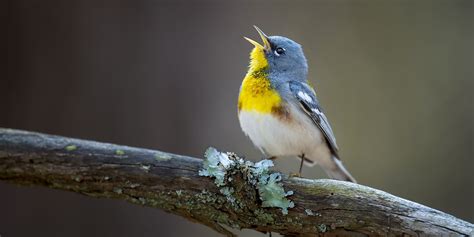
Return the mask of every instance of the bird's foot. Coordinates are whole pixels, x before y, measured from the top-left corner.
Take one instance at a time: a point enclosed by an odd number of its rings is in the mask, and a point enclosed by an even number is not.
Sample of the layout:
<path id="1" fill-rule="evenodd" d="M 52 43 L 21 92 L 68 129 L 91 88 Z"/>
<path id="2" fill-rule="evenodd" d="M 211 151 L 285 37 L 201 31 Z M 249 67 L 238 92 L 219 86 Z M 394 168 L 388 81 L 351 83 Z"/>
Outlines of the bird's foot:
<path id="1" fill-rule="evenodd" d="M 295 177 L 302 178 L 301 173 L 291 173 L 290 172 L 289 177 Z"/>

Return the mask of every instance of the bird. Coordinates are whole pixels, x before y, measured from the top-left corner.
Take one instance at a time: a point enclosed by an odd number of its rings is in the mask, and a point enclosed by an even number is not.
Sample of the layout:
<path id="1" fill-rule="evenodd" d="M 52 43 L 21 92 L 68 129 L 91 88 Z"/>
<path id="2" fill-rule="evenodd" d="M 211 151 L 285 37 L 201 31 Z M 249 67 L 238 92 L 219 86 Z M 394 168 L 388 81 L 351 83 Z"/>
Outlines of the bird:
<path id="1" fill-rule="evenodd" d="M 299 172 L 294 176 L 301 177 L 303 164 L 310 166 L 320 165 L 330 178 L 344 181 L 357 182 L 343 165 L 339 155 L 339 151 L 333 131 L 326 116 L 323 111 L 317 98 L 315 90 L 308 81 L 308 65 L 301 45 L 290 39 L 282 36 L 268 36 L 258 27 L 254 26 L 264 44 L 261 44 L 249 38 L 243 37 L 254 46 L 250 53 L 250 61 L 248 70 L 242 82 L 238 98 L 238 117 L 241 128 L 259 150 L 269 159 L 292 156 L 300 158 Z"/>

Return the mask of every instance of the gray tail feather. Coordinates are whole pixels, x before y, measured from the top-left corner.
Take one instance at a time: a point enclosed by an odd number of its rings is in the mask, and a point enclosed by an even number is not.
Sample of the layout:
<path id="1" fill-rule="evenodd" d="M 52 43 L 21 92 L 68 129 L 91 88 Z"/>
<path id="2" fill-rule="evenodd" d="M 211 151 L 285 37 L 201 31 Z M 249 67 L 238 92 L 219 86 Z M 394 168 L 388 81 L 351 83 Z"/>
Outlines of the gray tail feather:
<path id="1" fill-rule="evenodd" d="M 327 169 L 324 169 L 330 178 L 339 180 L 353 182 L 353 183 L 357 183 L 357 182 L 353 177 L 346 169 L 342 163 L 338 158 L 333 157 L 333 160 L 335 164 L 335 167 Z"/>

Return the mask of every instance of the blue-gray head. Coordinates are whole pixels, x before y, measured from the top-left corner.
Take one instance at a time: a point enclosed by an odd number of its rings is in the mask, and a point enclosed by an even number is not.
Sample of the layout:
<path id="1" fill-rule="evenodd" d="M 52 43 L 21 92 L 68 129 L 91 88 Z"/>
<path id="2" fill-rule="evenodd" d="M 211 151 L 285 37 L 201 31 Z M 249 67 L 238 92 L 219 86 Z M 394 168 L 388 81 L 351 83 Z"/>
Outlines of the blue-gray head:
<path id="1" fill-rule="evenodd" d="M 306 80 L 308 69 L 307 62 L 302 49 L 301 45 L 290 39 L 280 36 L 268 36 L 264 33 L 258 27 L 254 26 L 258 32 L 263 42 L 263 46 L 255 41 L 245 37 L 248 41 L 254 45 L 255 47 L 251 54 L 251 59 L 250 70 L 258 70 L 263 68 L 265 66 L 270 77 L 282 77 L 294 80 L 302 81 Z"/>

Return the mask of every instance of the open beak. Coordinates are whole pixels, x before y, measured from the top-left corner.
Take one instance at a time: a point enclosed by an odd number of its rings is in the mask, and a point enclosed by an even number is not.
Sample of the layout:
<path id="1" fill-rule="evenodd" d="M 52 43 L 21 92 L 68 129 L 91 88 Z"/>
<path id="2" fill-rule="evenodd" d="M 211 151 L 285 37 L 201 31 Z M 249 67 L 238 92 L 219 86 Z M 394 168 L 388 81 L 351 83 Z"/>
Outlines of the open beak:
<path id="1" fill-rule="evenodd" d="M 260 36 L 263 42 L 263 46 L 259 43 L 249 38 L 245 37 L 243 38 L 245 39 L 255 46 L 255 47 L 260 48 L 266 51 L 270 51 L 271 50 L 271 46 L 269 40 L 268 41 L 268 36 L 261 30 L 256 26 L 253 27 L 256 29 Z"/>

